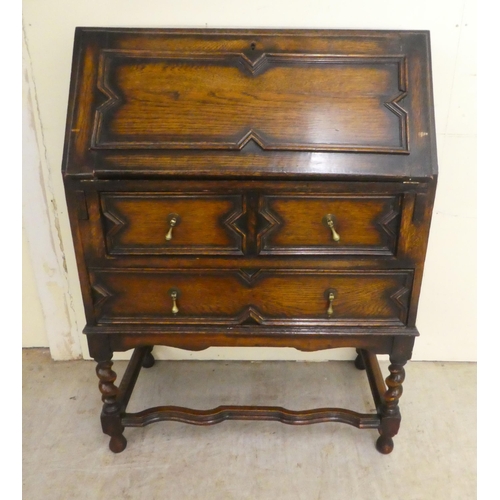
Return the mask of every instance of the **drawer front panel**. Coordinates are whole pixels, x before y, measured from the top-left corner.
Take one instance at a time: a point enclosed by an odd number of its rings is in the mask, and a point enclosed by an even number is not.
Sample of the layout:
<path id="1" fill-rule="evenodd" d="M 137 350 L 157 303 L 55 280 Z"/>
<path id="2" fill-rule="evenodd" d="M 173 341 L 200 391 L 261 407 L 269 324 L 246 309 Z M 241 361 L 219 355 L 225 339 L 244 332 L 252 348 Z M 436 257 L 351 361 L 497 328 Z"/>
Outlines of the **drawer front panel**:
<path id="1" fill-rule="evenodd" d="M 311 196 L 265 195 L 260 198 L 259 215 L 264 221 L 264 227 L 259 236 L 260 254 L 292 254 L 381 255 L 379 256 L 395 255 L 401 217 L 401 195 L 385 196 L 367 196 L 329 195 Z"/>
<path id="2" fill-rule="evenodd" d="M 243 220 L 246 209 L 246 203 L 243 195 L 207 195 L 198 193 L 185 195 L 148 193 L 107 193 L 101 195 L 101 209 L 104 216 L 107 252 L 111 255 L 166 255 L 170 254 L 239 255 L 244 254 L 246 243 L 246 232 L 237 224 Z"/>
<path id="3" fill-rule="evenodd" d="M 403 326 L 406 322 L 412 279 L 412 271 L 339 272 L 267 270 L 253 271 L 220 271 L 208 270 L 171 272 L 156 269 L 137 271 L 99 270 L 91 273 L 96 320 L 99 324 L 128 323 L 167 324 L 276 325 L 371 326 Z"/>

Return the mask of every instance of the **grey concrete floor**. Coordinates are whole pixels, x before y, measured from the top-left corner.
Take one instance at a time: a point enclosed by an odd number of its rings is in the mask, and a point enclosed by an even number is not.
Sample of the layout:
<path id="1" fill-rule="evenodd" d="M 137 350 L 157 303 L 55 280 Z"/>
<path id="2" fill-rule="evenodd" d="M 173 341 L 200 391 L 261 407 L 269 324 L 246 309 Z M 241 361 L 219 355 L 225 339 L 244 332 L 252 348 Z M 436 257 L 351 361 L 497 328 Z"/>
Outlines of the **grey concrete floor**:
<path id="1" fill-rule="evenodd" d="M 375 450 L 376 430 L 357 430 L 345 424 L 327 423 L 304 426 L 290 426 L 276 422 L 247 422 L 231 421 L 207 427 L 201 427 L 172 422 L 160 422 L 144 428 L 126 428 L 128 446 L 124 452 L 115 455 L 108 450 L 108 438 L 101 432 L 99 418 L 101 404 L 94 363 L 90 361 L 52 362 L 48 350 L 23 350 L 23 499 L 28 500 L 108 499 L 237 500 L 331 500 L 395 499 L 416 500 L 467 500 L 476 498 L 476 365 L 471 363 L 409 362 L 403 396 L 400 402 L 403 420 L 392 454 L 383 456 Z M 223 404 L 261 404 L 300 409 L 325 406 L 341 406 L 363 412 L 372 412 L 373 405 L 365 373 L 356 370 L 350 362 L 306 363 L 284 362 L 229 362 L 159 361 L 150 370 L 142 370 L 128 409 L 138 411 L 150 406 L 169 404 L 208 409 Z M 127 362 L 117 361 L 114 366 L 120 377 Z M 386 373 L 387 362 L 381 367 Z"/>

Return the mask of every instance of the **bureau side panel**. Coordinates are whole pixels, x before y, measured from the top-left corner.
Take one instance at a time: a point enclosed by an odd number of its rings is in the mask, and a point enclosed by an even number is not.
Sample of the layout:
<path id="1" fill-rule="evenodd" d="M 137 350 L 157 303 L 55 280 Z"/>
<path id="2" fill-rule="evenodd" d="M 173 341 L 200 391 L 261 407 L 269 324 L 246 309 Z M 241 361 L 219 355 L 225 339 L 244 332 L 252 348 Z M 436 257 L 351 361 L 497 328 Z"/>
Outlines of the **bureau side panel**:
<path id="1" fill-rule="evenodd" d="M 96 244 L 89 240 L 89 229 L 92 225 L 88 194 L 84 188 L 79 182 L 65 179 L 65 189 L 66 199 L 75 254 L 82 297 L 87 324 L 93 324 L 94 320 L 94 297 L 92 293 L 87 265 L 88 263 L 88 256 L 94 254 L 90 249 Z"/>
<path id="2" fill-rule="evenodd" d="M 405 209 L 402 215 L 401 228 L 401 236 L 398 250 L 410 260 L 414 263 L 415 275 L 409 312 L 408 323 L 411 326 L 415 326 L 417 317 L 419 298 L 421 289 L 426 257 L 437 183 L 437 174 L 426 183 L 420 185 L 405 195 Z"/>

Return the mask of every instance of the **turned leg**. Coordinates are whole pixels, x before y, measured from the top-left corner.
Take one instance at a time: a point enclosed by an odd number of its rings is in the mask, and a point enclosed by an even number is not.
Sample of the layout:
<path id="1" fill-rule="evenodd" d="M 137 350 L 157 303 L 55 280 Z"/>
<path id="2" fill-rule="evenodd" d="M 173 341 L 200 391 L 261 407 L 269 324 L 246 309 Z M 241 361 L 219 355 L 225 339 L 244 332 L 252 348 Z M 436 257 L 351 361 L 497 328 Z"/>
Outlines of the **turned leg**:
<path id="1" fill-rule="evenodd" d="M 153 348 L 151 347 L 149 351 L 144 357 L 142 363 L 142 367 L 145 368 L 150 368 L 154 365 L 155 361 L 155 359 L 152 354 L 152 352 L 151 352 Z"/>
<path id="2" fill-rule="evenodd" d="M 379 452 L 384 454 L 388 454 L 393 450 L 394 444 L 392 439 L 398 432 L 401 420 L 401 416 L 398 403 L 403 391 L 402 383 L 403 383 L 405 376 L 404 366 L 407 360 L 396 360 L 391 358 L 391 363 L 389 367 L 390 374 L 386 380 L 387 389 L 383 397 L 383 401 L 380 409 L 381 417 L 381 422 L 378 430 L 380 435 L 376 443 L 376 447 Z"/>
<path id="3" fill-rule="evenodd" d="M 118 397 L 119 393 L 119 389 L 114 383 L 118 375 L 111 369 L 113 364 L 111 360 L 104 361 L 99 361 L 96 368 L 96 372 L 99 379 L 99 389 L 102 395 L 103 406 L 101 416 L 101 421 L 103 432 L 110 436 L 109 448 L 113 453 L 118 453 L 124 450 L 127 444 L 126 438 L 123 435 L 124 426 L 121 423 L 121 405 Z"/>
<path id="4" fill-rule="evenodd" d="M 366 368 L 363 358 L 361 354 L 361 350 L 360 349 L 356 349 L 357 355 L 354 362 L 355 367 L 359 370 L 365 370 Z"/>

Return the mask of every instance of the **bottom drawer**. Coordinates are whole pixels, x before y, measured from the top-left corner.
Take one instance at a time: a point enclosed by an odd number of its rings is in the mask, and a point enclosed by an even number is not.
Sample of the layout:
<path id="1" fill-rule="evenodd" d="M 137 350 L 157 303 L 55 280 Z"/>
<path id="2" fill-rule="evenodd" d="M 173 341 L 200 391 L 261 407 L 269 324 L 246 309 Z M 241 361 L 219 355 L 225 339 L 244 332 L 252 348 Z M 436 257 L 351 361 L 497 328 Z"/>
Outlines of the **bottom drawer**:
<path id="1" fill-rule="evenodd" d="M 95 270 L 90 273 L 94 297 L 95 320 L 97 324 L 111 324 L 234 325 L 259 324 L 266 325 L 379 326 L 403 326 L 406 322 L 413 273 L 409 271 L 322 272 L 318 271 L 264 270 L 253 272 L 242 270 L 200 270 L 172 271 L 156 269 L 152 270 Z"/>

